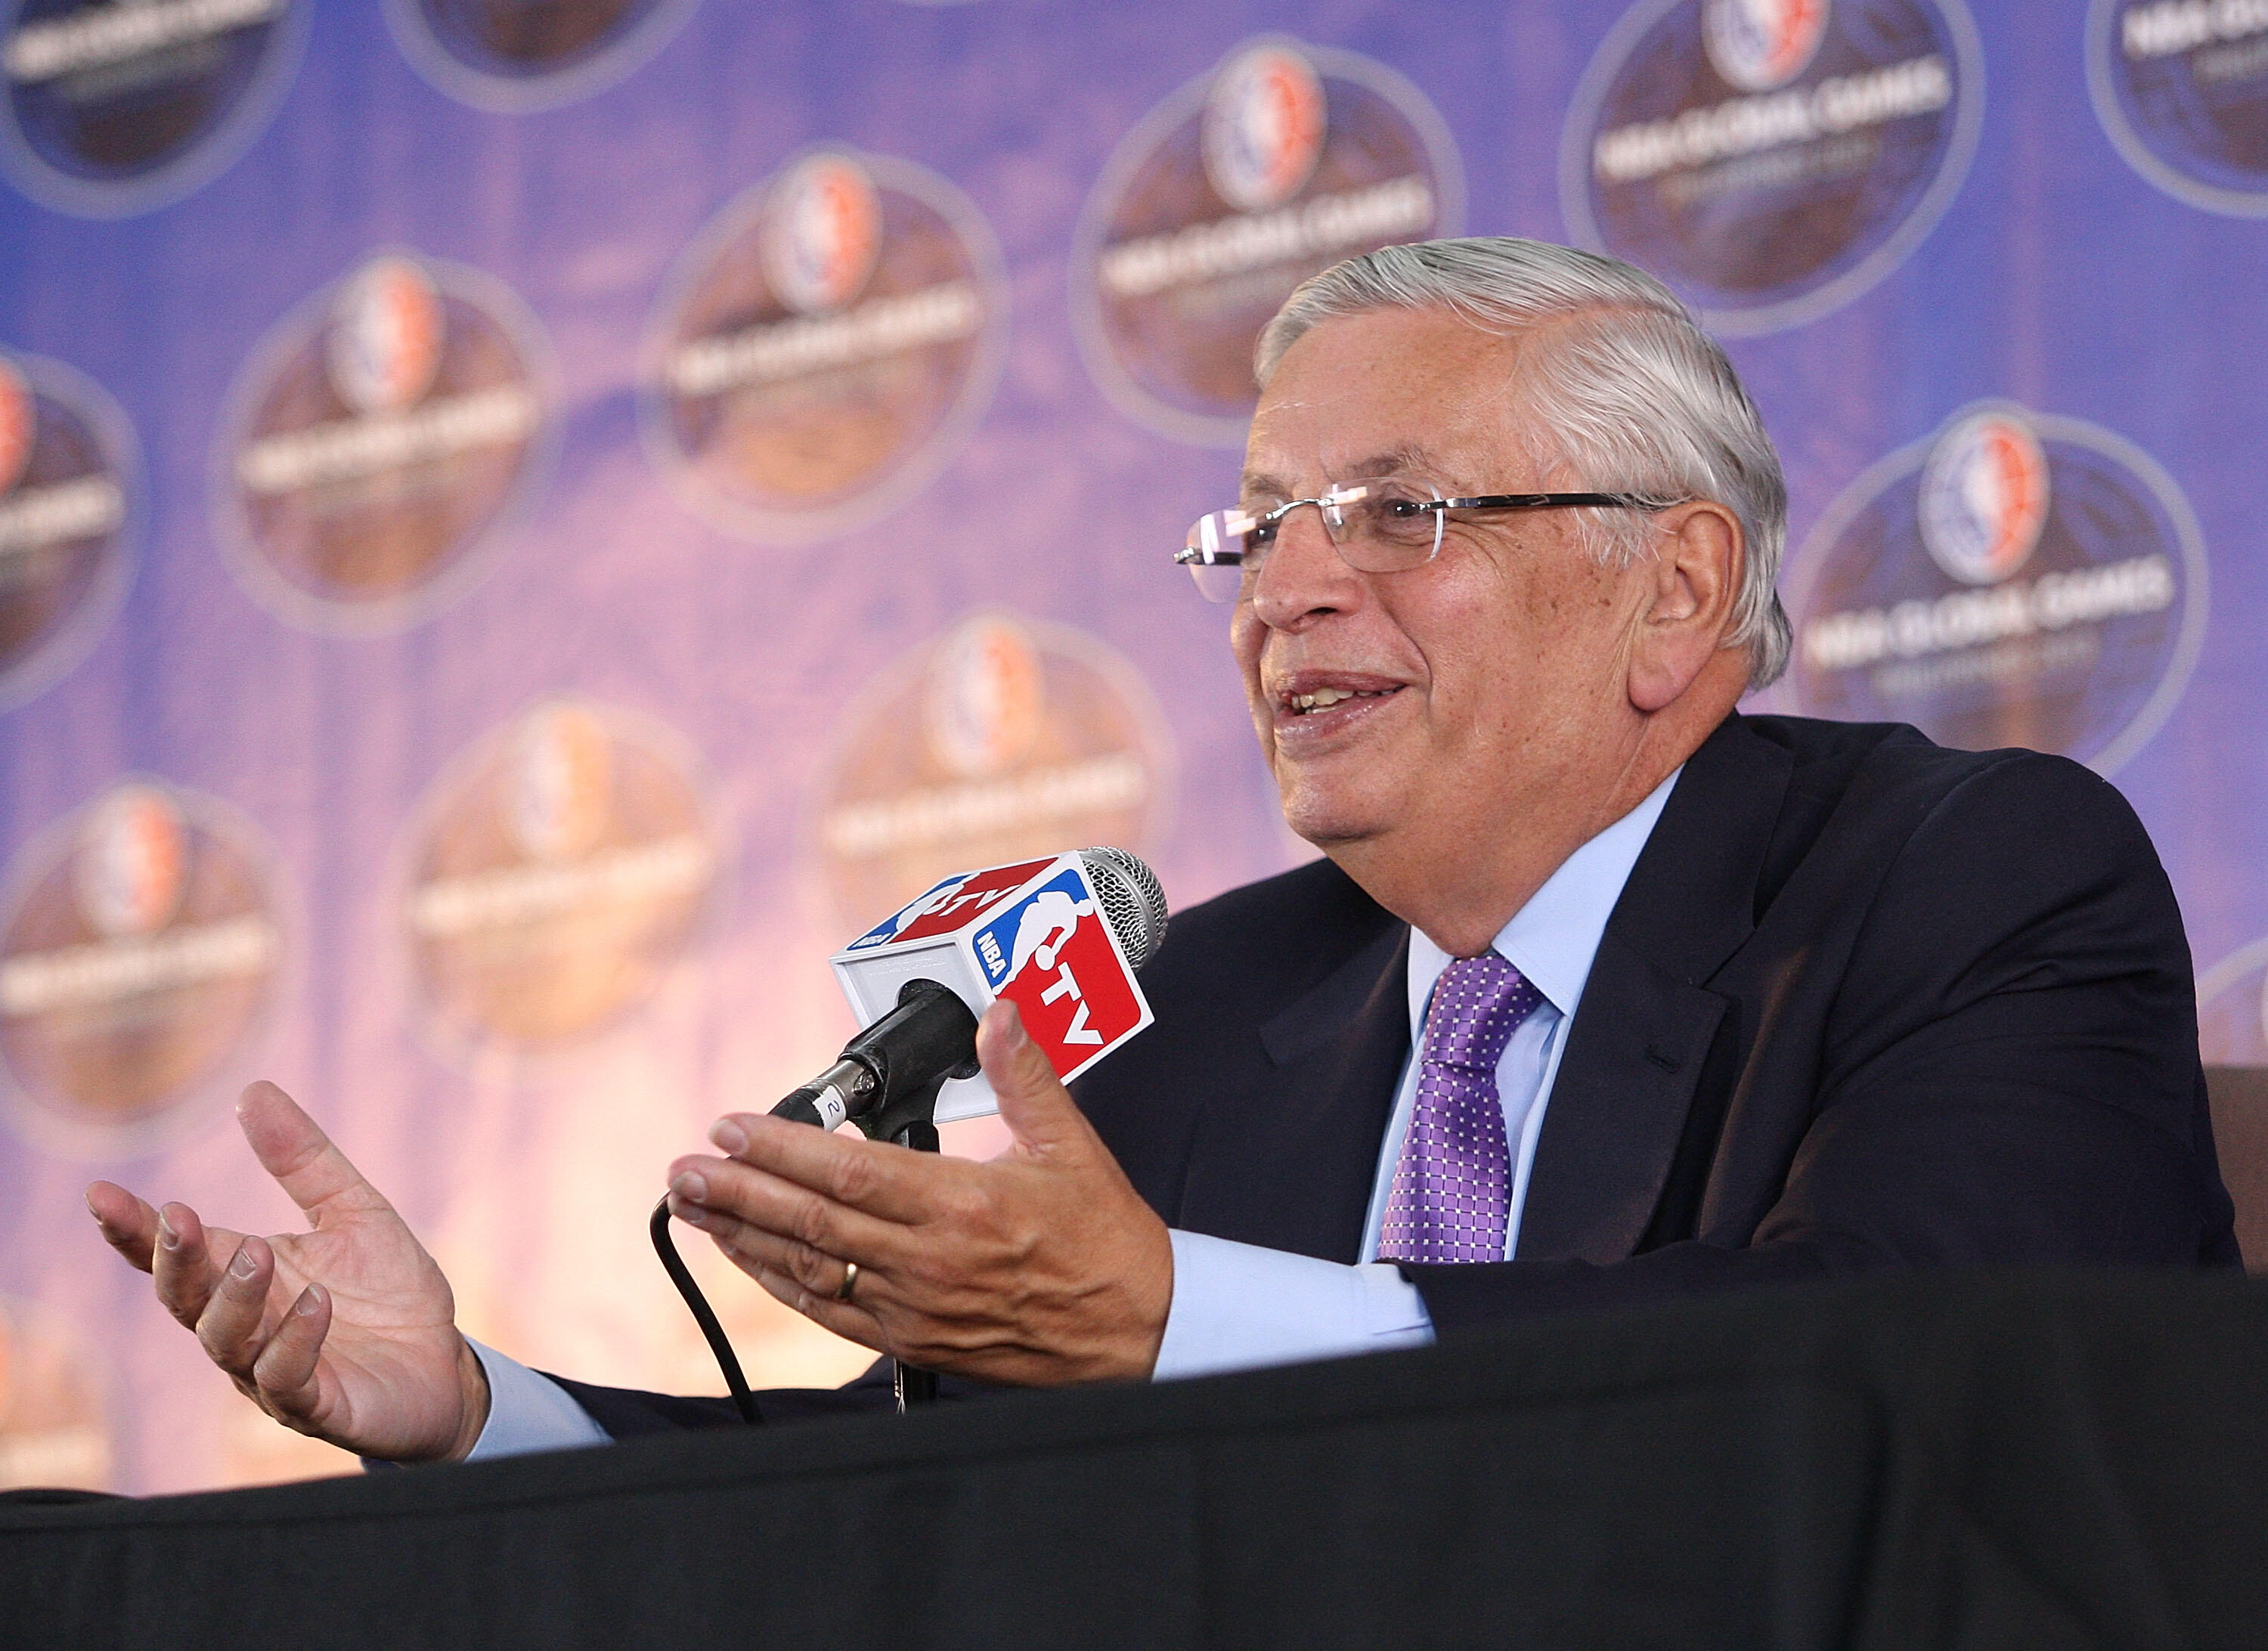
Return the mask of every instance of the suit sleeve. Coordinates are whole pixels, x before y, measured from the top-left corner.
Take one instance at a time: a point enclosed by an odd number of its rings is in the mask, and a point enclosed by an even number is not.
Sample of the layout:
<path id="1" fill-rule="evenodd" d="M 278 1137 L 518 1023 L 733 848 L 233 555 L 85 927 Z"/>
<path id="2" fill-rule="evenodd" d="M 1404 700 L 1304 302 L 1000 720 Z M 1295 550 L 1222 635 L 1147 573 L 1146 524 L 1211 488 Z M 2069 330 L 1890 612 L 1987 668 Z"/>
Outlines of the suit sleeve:
<path id="1" fill-rule="evenodd" d="M 1755 1284 L 1821 1279 L 1883 1268 L 1987 1264 L 2101 1266 L 2236 1264 L 2228 1202 L 2217 1172 L 2198 1054 L 2189 954 L 2173 892 L 2141 826 L 2116 790 L 2074 763 L 2027 754 L 1969 778 L 1933 807 L 1897 852 L 1842 957 L 1808 1107 L 1778 1196 L 1747 1237 L 1713 1230 L 1705 1205 L 1697 1234 L 1609 1264 L 1560 1261 L 1404 1269 L 1443 1330 L 1557 1309 L 1632 1303 Z"/>

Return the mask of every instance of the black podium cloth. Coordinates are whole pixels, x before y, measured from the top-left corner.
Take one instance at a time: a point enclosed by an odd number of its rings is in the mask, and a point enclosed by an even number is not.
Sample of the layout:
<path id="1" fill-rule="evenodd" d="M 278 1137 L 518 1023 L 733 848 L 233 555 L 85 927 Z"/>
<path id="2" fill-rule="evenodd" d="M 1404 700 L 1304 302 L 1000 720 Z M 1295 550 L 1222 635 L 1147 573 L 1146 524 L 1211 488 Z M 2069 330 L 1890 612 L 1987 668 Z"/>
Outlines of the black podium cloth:
<path id="1" fill-rule="evenodd" d="M 1179 1384 L 1013 1396 L 925 1413 L 649 1439 L 596 1450 L 224 1493 L 59 1506 L 0 1501 L 0 1644 L 11 1647 L 2117 1647 L 2121 1650 L 2268 1644 L 2268 1286 L 2230 1277 L 1970 1275 L 1791 1289 L 1531 1325 L 1408 1352 Z"/>

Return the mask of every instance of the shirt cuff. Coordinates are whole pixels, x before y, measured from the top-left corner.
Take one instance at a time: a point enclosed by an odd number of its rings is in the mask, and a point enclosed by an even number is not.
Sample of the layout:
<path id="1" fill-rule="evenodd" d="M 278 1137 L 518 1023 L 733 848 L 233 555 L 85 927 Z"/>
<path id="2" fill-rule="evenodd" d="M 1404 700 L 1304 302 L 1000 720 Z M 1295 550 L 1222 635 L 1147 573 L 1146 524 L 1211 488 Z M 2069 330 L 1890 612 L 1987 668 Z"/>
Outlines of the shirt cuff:
<path id="1" fill-rule="evenodd" d="M 578 1448 L 611 1442 L 611 1436 L 560 1387 L 544 1376 L 468 1337 L 468 1340 L 486 1373 L 491 1402 L 484 1428 L 466 1460 L 481 1461 L 524 1453 Z"/>
<path id="2" fill-rule="evenodd" d="M 1152 1380 L 1168 1380 L 1429 1344 L 1433 1338 L 1432 1322 L 1419 1294 L 1391 1264 L 1348 1265 L 1174 1229 L 1169 1235 L 1174 1266 L 1172 1299 Z"/>

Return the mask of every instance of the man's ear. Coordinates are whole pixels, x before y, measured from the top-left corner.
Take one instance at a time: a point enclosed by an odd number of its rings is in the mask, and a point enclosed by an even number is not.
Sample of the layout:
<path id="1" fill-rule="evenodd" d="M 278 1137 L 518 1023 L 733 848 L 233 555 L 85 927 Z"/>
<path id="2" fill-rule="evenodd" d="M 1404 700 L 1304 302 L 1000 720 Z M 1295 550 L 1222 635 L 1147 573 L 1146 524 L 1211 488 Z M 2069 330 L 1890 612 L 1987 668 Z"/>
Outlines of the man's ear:
<path id="1" fill-rule="evenodd" d="M 1737 601 L 1745 552 L 1742 524 L 1727 508 L 1712 501 L 1698 501 L 1655 514 L 1655 557 L 1649 568 L 1646 607 L 1640 616 L 1631 654 L 1628 690 L 1633 706 L 1643 713 L 1661 711 L 1682 697 L 1719 651 Z"/>

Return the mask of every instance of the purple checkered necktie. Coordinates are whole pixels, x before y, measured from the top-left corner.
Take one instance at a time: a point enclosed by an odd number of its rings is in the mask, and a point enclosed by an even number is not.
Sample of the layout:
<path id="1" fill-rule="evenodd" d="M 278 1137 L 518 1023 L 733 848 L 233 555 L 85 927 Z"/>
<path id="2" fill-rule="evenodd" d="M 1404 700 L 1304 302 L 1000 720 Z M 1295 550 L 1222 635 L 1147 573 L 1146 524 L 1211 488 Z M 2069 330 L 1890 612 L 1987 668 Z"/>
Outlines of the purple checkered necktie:
<path id="1" fill-rule="evenodd" d="M 1452 960 L 1435 987 L 1426 1018 L 1415 1104 L 1388 1199 L 1378 1253 L 1380 1259 L 1432 1263 L 1502 1261 L 1510 1208 L 1510 1153 L 1495 1070 L 1514 1030 L 1543 1001 L 1542 994 L 1510 963 L 1492 951 L 1474 958 Z"/>

